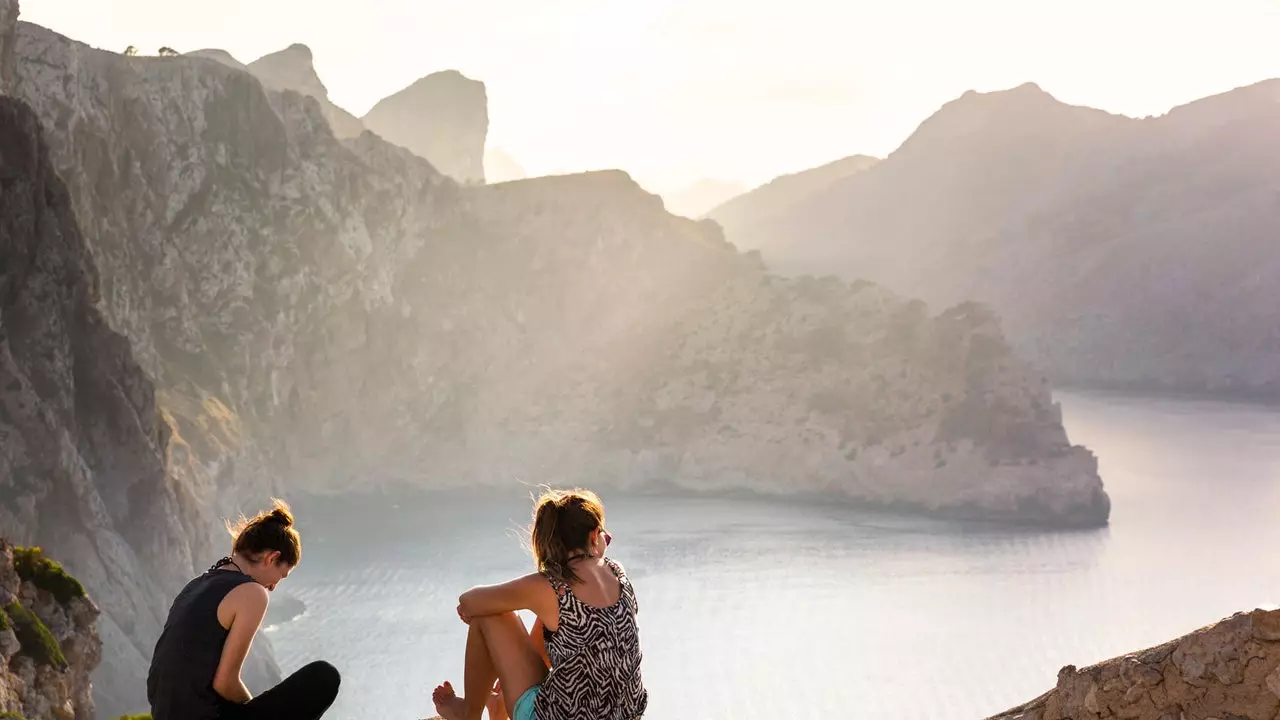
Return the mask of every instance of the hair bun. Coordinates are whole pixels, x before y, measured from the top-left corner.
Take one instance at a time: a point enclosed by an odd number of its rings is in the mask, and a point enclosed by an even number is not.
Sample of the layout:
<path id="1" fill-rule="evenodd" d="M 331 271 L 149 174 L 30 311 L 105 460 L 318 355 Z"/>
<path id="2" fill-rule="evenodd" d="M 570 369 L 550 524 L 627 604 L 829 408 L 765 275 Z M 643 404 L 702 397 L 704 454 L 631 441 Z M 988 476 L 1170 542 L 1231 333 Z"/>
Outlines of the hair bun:
<path id="1" fill-rule="evenodd" d="M 263 519 L 266 520 L 276 522 L 285 527 L 291 527 L 294 522 L 294 518 L 288 505 L 284 501 L 277 499 L 273 499 L 274 509 Z"/>

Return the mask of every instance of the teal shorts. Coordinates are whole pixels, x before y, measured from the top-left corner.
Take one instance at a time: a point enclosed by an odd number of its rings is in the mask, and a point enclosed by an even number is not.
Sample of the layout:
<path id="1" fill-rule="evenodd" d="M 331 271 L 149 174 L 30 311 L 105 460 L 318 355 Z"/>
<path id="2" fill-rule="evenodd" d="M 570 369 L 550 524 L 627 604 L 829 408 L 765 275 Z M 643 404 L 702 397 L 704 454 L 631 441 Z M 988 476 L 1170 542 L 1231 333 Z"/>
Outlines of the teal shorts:
<path id="1" fill-rule="evenodd" d="M 517 700 L 514 706 L 511 720 L 535 720 L 534 704 L 540 688 L 540 685 L 534 685 L 525 691 Z"/>

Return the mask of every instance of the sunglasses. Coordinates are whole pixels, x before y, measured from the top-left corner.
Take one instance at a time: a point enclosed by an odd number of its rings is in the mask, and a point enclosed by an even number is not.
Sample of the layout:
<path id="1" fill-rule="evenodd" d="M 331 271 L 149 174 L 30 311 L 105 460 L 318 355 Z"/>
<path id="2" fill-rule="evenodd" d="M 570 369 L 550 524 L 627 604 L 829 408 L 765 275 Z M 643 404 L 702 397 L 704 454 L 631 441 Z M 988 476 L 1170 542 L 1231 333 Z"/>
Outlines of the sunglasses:
<path id="1" fill-rule="evenodd" d="M 604 536 L 606 547 L 610 545 L 612 537 L 607 531 L 602 531 Z"/>

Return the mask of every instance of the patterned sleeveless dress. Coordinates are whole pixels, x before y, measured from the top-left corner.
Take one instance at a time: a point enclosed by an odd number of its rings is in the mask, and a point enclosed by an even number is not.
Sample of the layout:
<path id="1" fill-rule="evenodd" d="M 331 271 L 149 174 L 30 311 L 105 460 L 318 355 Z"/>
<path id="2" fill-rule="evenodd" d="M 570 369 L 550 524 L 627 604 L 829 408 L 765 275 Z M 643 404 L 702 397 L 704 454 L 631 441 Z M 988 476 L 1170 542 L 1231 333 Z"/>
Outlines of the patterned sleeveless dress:
<path id="1" fill-rule="evenodd" d="M 647 694 L 642 681 L 640 667 L 642 656 L 636 616 L 638 609 L 634 591 L 623 569 L 618 563 L 606 558 L 605 562 L 621 583 L 618 603 L 606 608 L 591 606 L 579 600 L 568 585 L 548 577 L 559 599 L 559 629 L 554 632 L 546 630 L 543 636 L 552 667 L 537 695 L 534 707 L 536 720 L 633 720 L 642 716 L 647 707 Z"/>

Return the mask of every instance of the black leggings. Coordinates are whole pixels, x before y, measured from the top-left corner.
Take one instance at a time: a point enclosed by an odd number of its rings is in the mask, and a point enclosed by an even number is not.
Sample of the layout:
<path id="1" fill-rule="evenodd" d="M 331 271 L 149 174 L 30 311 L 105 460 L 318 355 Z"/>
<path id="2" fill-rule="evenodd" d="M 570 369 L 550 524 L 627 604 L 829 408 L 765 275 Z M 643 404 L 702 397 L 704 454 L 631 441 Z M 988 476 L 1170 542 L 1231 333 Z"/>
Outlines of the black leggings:
<path id="1" fill-rule="evenodd" d="M 277 685 L 244 704 L 225 703 L 219 716 L 228 720 L 316 720 L 321 717 L 335 700 L 339 690 L 340 674 L 330 663 L 318 661 L 304 666 Z"/>

